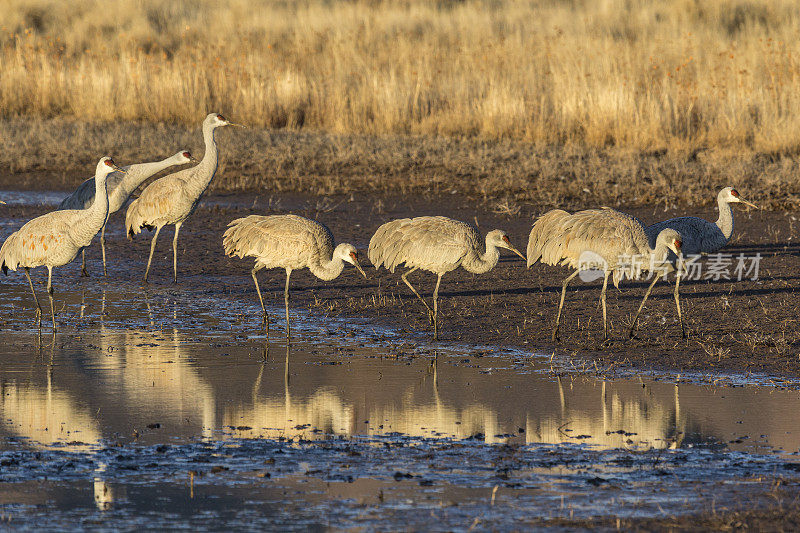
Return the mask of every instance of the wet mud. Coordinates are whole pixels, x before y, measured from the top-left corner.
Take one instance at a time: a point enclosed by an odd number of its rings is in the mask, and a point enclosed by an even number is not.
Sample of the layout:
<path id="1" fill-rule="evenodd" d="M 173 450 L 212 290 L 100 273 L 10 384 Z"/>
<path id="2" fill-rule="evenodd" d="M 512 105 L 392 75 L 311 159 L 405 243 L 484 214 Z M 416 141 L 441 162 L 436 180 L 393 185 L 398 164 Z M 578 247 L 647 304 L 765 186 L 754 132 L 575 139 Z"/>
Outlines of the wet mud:
<path id="1" fill-rule="evenodd" d="M 684 280 L 681 284 L 682 303 L 689 339 L 681 339 L 671 286 L 659 281 L 642 313 L 636 338 L 627 339 L 627 330 L 648 282 L 627 280 L 607 294 L 612 341 L 602 342 L 602 316 L 598 302 L 601 280 L 585 283 L 576 279 L 568 292 L 561 330 L 561 342 L 553 345 L 550 336 L 563 279 L 571 272 L 564 268 L 536 265 L 528 270 L 520 258 L 504 252 L 496 269 L 479 277 L 459 269 L 444 276 L 440 290 L 441 344 L 456 343 L 519 348 L 526 351 L 566 356 L 573 367 L 607 372 L 659 370 L 717 378 L 731 373 L 758 378 L 800 378 L 800 298 L 795 290 L 799 283 L 800 255 L 795 236 L 798 213 L 735 210 L 736 225 L 733 242 L 722 251 L 734 258 L 726 270 L 732 279 Z M 496 204 L 480 204 L 455 195 L 451 198 L 327 197 L 282 196 L 255 193 L 248 195 L 219 195 L 207 197 L 180 233 L 179 286 L 171 287 L 171 234 L 168 229 L 161 235 L 151 276 L 153 290 L 195 290 L 211 297 L 224 294 L 239 299 L 252 318 L 250 331 L 257 329 L 259 308 L 250 276 L 251 262 L 224 257 L 220 238 L 230 220 L 253 213 L 266 214 L 292 212 L 320 220 L 331 228 L 338 241 L 349 241 L 364 251 L 360 260 L 367 266 L 366 247 L 373 232 L 382 222 L 399 217 L 439 213 L 478 224 L 483 233 L 494 228 L 506 229 L 517 246 L 524 251 L 533 218 L 547 208 L 521 205 L 518 214 L 498 214 Z M 368 269 L 369 279 L 365 280 L 348 267 L 338 279 L 324 284 L 305 271 L 292 276 L 292 306 L 324 319 L 334 317 L 363 321 L 367 333 L 372 325 L 399 329 L 416 342 L 429 342 L 433 331 L 421 305 L 396 274 Z M 124 237 L 122 212 L 111 216 L 107 236 L 111 276 L 103 280 L 96 244 L 88 252 L 93 282 L 138 285 L 144 270 L 151 236 L 146 232 L 129 241 Z M 3 193 L 11 199 L 0 222 L 3 237 L 29 218 L 52 209 L 55 193 Z M 261 272 L 261 285 L 278 328 L 282 327 L 283 271 Z M 735 264 L 740 253 L 749 258 L 760 255 L 758 279 L 736 279 Z M 628 209 L 647 223 L 687 213 L 659 208 Z M 436 276 L 418 271 L 409 277 L 427 299 L 432 292 Z M 57 271 L 55 288 L 76 281 L 74 264 Z M 715 220 L 715 207 L 691 213 Z M 19 274 L 5 282 L 20 284 Z M 706 258 L 703 276 L 709 272 Z"/>

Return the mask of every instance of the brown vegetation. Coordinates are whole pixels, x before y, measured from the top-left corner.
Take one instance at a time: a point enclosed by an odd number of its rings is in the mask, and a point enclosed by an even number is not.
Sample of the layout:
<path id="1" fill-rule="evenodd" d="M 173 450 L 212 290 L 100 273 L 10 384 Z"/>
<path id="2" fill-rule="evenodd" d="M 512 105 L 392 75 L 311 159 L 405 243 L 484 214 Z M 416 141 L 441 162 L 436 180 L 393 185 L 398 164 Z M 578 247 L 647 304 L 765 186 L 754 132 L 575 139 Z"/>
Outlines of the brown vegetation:
<path id="1" fill-rule="evenodd" d="M 727 0 L 706 3 L 693 0 L 438 1 L 402 0 L 341 2 L 257 0 L 195 0 L 190 2 L 106 0 L 11 0 L 5 4 L 0 30 L 0 109 L 3 117 L 68 117 L 88 121 L 137 120 L 194 125 L 208 110 L 218 110 L 256 127 L 324 130 L 336 134 L 396 134 L 445 135 L 521 140 L 543 146 L 621 147 L 642 150 L 744 149 L 774 153 L 797 153 L 800 126 L 800 13 L 794 0 Z"/>
<path id="2" fill-rule="evenodd" d="M 664 207 L 714 205 L 718 188 L 735 184 L 745 197 L 764 207 L 793 209 L 799 206 L 798 162 L 791 157 L 755 153 L 727 154 L 711 151 L 689 154 L 661 152 L 621 152 L 617 150 L 570 147 L 533 149 L 527 142 L 414 136 L 330 135 L 325 133 L 235 129 L 218 133 L 221 154 L 220 171 L 211 186 L 216 191 L 248 190 L 265 197 L 295 192 L 316 195 L 348 194 L 354 192 L 386 194 L 421 194 L 440 199 L 456 193 L 484 202 L 498 214 L 517 214 L 521 204 L 534 203 L 538 209 L 556 206 L 573 209 L 601 205 L 629 207 L 637 205 Z M 192 127 L 141 123 L 93 123 L 59 119 L 33 121 L 14 119 L 0 121 L 0 170 L 0 188 L 70 189 L 92 174 L 98 157 L 109 154 L 122 164 L 163 158 L 183 148 L 201 156 L 204 150 L 198 123 Z"/>

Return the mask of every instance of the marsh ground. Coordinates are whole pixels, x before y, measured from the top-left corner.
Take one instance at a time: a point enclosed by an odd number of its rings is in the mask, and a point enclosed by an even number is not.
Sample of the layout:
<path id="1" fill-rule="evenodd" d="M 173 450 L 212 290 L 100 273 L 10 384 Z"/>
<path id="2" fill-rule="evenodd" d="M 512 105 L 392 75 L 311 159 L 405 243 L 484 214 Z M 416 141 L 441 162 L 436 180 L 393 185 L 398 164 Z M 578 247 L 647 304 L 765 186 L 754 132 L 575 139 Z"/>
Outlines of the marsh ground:
<path id="1" fill-rule="evenodd" d="M 627 370 L 657 369 L 717 376 L 724 373 L 763 373 L 792 378 L 800 376 L 800 332 L 797 311 L 800 299 L 796 289 L 800 258 L 794 236 L 796 220 L 795 212 L 736 209 L 736 236 L 725 252 L 731 254 L 726 270 L 732 279 L 684 281 L 681 292 L 689 340 L 681 340 L 671 287 L 659 282 L 643 312 L 637 337 L 628 341 L 625 334 L 647 283 L 625 281 L 619 290 L 610 290 L 608 299 L 612 341 L 602 344 L 602 324 L 598 301 L 600 281 L 573 283 L 567 295 L 561 343 L 554 345 L 549 337 L 566 269 L 537 265 L 528 270 L 518 257 L 504 253 L 496 269 L 479 277 L 460 270 L 444 276 L 440 293 L 442 341 L 518 347 L 538 353 L 558 352 L 570 355 L 575 365 L 588 369 Z M 496 228 L 504 228 L 522 251 L 533 219 L 543 208 L 523 203 L 515 213 L 499 213 L 495 203 L 475 201 L 457 194 L 401 196 L 363 195 L 327 196 L 256 194 L 215 195 L 208 196 L 182 230 L 179 246 L 179 283 L 237 294 L 252 307 L 252 328 L 258 328 L 258 306 L 250 276 L 251 262 L 224 257 L 220 242 L 227 222 L 244 215 L 292 212 L 315 218 L 327 224 L 339 240 L 351 242 L 363 250 L 377 226 L 390 218 L 439 213 L 478 224 L 483 232 Z M 362 317 L 368 321 L 405 329 L 416 338 L 426 339 L 432 332 L 421 306 L 396 275 L 369 268 L 367 281 L 349 270 L 331 283 L 321 283 L 306 272 L 293 275 L 293 305 L 321 316 Z M 147 232 L 126 241 L 120 214 L 111 217 L 107 241 L 107 251 L 115 260 L 108 283 L 116 279 L 137 280 L 143 273 L 150 242 Z M 155 286 L 171 283 L 171 237 L 167 231 L 157 248 L 151 280 Z M 264 296 L 277 310 L 282 304 L 283 272 L 273 271 L 262 275 Z M 6 233 L 18 222 L 52 208 L 11 205 L 4 209 Z M 760 253 L 758 279 L 737 279 L 735 268 L 740 253 L 749 259 Z M 636 208 L 627 210 L 648 222 L 685 213 L 684 209 Z M 430 295 L 435 277 L 419 272 L 411 278 L 426 297 Z M 100 280 L 99 250 L 92 247 L 88 252 L 91 273 Z M 715 208 L 697 208 L 692 213 L 712 219 L 717 215 Z M 57 274 L 56 284 L 68 282 L 64 274 Z M 281 312 L 272 318 L 282 328 Z"/>

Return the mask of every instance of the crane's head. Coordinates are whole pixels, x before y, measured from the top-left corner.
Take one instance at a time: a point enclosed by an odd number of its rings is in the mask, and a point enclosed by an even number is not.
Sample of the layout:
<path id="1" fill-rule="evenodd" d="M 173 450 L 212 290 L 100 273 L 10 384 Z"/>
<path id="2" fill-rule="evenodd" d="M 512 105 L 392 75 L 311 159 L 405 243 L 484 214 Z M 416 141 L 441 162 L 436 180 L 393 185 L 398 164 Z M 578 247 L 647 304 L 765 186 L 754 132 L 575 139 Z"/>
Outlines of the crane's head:
<path id="1" fill-rule="evenodd" d="M 669 249 L 678 257 L 681 253 L 683 240 L 680 234 L 677 230 L 670 228 L 665 228 L 658 235 L 656 243 L 656 248 L 662 245 Z"/>
<path id="2" fill-rule="evenodd" d="M 183 150 L 183 151 L 176 153 L 173 157 L 177 165 L 185 164 L 191 162 L 197 162 L 197 160 L 192 156 L 191 152 L 187 150 Z"/>
<path id="3" fill-rule="evenodd" d="M 735 188 L 731 187 L 725 187 L 720 191 L 719 195 L 720 199 L 729 203 L 741 203 L 754 208 L 758 207 L 754 204 L 741 198 L 740 194 Z"/>
<path id="4" fill-rule="evenodd" d="M 210 113 L 204 121 L 204 125 L 214 128 L 226 126 L 230 126 L 245 127 L 242 125 L 231 122 L 222 115 L 218 113 Z"/>
<path id="5" fill-rule="evenodd" d="M 116 165 L 116 164 L 111 157 L 103 157 L 98 163 L 95 177 L 105 179 L 106 176 L 111 173 L 117 171 L 117 172 L 126 173 L 126 171 Z"/>
<path id="6" fill-rule="evenodd" d="M 512 245 L 508 236 L 503 230 L 496 229 L 489 232 L 486 237 L 486 244 L 495 246 L 495 247 L 508 249 L 525 260 L 525 256 L 514 246 Z"/>
<path id="7" fill-rule="evenodd" d="M 352 264 L 365 278 L 367 278 L 366 274 L 363 270 L 358 261 L 358 256 L 356 248 L 352 245 L 347 243 L 340 243 L 334 251 L 334 259 L 338 258 L 344 261 L 344 262 Z"/>

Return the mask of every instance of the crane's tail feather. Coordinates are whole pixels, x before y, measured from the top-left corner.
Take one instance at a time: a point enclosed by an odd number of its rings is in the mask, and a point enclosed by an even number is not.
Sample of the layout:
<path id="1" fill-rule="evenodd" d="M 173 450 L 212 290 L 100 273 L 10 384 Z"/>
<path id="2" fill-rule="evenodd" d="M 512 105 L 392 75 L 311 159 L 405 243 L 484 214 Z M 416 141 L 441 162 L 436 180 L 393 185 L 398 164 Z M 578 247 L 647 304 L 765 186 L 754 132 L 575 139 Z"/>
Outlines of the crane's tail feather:
<path id="1" fill-rule="evenodd" d="M 227 256 L 243 258 L 247 255 L 255 255 L 274 245 L 274 240 L 265 238 L 263 230 L 259 227 L 258 222 L 264 218 L 256 214 L 233 220 L 228 225 L 226 230 L 223 235 L 223 249 Z"/>
<path id="2" fill-rule="evenodd" d="M 548 212 L 538 218 L 535 222 L 530 233 L 527 248 L 527 266 L 530 267 L 538 261 L 552 265 L 558 264 L 563 258 L 563 252 L 568 243 L 568 236 L 566 231 L 571 214 L 564 210 L 556 209 Z"/>
<path id="3" fill-rule="evenodd" d="M 126 236 L 130 241 L 134 235 L 140 233 L 143 226 L 145 226 L 139 207 L 140 203 L 137 197 L 128 207 L 125 218 Z"/>
<path id="4" fill-rule="evenodd" d="M 21 247 L 15 244 L 18 239 L 19 232 L 15 232 L 7 238 L 0 248 L 0 260 L 2 271 L 6 276 L 9 269 L 16 271 L 20 263 L 18 254 Z"/>
<path id="5" fill-rule="evenodd" d="M 404 258 L 408 255 L 407 251 L 409 247 L 414 245 L 413 239 L 408 239 L 404 232 L 400 231 L 402 227 L 409 223 L 411 219 L 397 219 L 381 225 L 370 240 L 368 251 L 368 258 L 376 268 L 383 266 L 393 273 L 396 267 L 404 264 Z"/>

